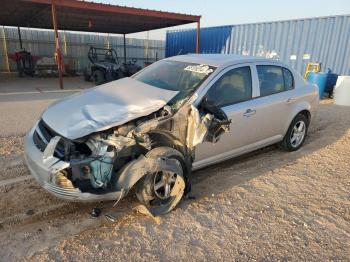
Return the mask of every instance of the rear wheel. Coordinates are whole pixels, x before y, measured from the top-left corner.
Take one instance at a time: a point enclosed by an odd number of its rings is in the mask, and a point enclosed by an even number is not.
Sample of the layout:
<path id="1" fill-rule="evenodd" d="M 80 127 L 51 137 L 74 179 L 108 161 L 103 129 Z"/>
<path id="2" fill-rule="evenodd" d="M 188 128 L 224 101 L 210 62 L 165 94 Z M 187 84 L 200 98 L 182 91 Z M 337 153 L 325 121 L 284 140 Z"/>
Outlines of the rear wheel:
<path id="1" fill-rule="evenodd" d="M 287 132 L 281 144 L 284 149 L 290 151 L 295 151 L 299 149 L 303 144 L 305 140 L 307 134 L 309 122 L 306 116 L 302 114 L 298 114 L 293 120 L 289 127 Z"/>
<path id="2" fill-rule="evenodd" d="M 95 70 L 93 73 L 93 78 L 94 82 L 96 85 L 100 85 L 106 82 L 106 81 L 103 71 L 99 70 Z"/>
<path id="3" fill-rule="evenodd" d="M 178 161 L 180 168 L 177 173 L 167 170 L 157 170 L 146 175 L 140 180 L 136 186 L 136 195 L 139 201 L 147 207 L 153 215 L 159 215 L 167 213 L 174 209 L 184 195 L 185 184 L 183 170 L 184 172 L 184 160 L 182 154 L 178 151 L 169 147 L 158 147 L 148 152 L 145 157 L 174 159 L 174 160 Z"/>

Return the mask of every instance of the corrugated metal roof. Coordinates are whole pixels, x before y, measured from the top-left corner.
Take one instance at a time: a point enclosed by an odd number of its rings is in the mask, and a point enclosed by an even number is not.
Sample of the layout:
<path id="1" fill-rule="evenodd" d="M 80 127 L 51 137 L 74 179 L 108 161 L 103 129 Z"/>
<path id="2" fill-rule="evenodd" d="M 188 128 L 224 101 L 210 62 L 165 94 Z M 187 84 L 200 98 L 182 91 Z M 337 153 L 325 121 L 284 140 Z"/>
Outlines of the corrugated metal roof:
<path id="1" fill-rule="evenodd" d="M 199 21 L 200 16 L 166 12 L 106 4 L 73 0 L 61 0 L 55 1 L 57 16 L 58 29 L 64 30 L 125 34 L 132 33 L 162 28 L 191 23 Z M 53 29 L 52 23 L 51 0 L 1 0 L 0 9 L 0 25 L 9 26 L 16 26 L 36 28 Z"/>

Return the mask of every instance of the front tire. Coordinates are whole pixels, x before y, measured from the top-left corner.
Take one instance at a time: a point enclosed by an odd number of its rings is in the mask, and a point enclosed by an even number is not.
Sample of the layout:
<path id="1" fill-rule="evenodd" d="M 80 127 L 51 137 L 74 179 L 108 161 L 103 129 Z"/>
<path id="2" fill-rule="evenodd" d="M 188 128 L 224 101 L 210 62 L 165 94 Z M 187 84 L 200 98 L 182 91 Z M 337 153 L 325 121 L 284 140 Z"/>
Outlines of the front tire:
<path id="1" fill-rule="evenodd" d="M 298 114 L 293 120 L 289 127 L 287 132 L 282 142 L 281 143 L 282 148 L 283 148 L 288 151 L 295 151 L 299 149 L 303 144 L 307 135 L 308 128 L 309 124 L 309 122 L 306 116 L 302 114 Z"/>
<path id="2" fill-rule="evenodd" d="M 94 82 L 96 85 L 100 85 L 106 82 L 105 76 L 103 72 L 104 71 L 99 70 L 95 70 L 93 73 L 93 78 Z"/>
<path id="3" fill-rule="evenodd" d="M 184 195 L 185 183 L 184 177 L 185 163 L 183 156 L 179 151 L 169 147 L 158 147 L 153 149 L 146 154 L 146 157 L 174 159 L 178 161 L 181 167 L 180 172 L 176 174 L 168 171 L 158 171 L 146 174 L 136 185 L 136 195 L 139 201 L 149 209 L 152 214 L 157 215 L 163 215 L 173 210 L 180 201 Z M 179 186 L 178 182 L 181 182 L 180 190 L 174 190 L 175 185 Z M 171 196 L 175 192 L 177 194 Z"/>

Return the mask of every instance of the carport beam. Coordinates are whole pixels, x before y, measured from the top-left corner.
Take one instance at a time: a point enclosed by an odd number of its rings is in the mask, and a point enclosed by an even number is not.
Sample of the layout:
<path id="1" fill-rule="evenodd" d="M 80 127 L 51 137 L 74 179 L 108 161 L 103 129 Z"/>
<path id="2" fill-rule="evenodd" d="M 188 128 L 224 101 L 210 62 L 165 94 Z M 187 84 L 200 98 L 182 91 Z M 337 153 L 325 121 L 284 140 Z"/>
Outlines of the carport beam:
<path id="1" fill-rule="evenodd" d="M 200 53 L 200 20 L 197 21 L 197 25 L 196 40 L 196 53 Z"/>
<path id="2" fill-rule="evenodd" d="M 58 68 L 59 80 L 60 89 L 64 89 L 63 85 L 62 68 L 63 70 L 62 62 L 62 58 L 61 51 L 59 46 L 59 42 L 57 26 L 57 18 L 55 4 L 55 0 L 52 0 L 52 15 L 54 31 L 55 41 L 55 46 L 56 50 L 55 52 L 57 63 Z"/>
<path id="3" fill-rule="evenodd" d="M 20 45 L 20 49 L 23 50 L 22 40 L 21 35 L 21 31 L 19 26 L 17 27 L 19 40 Z"/>
<path id="4" fill-rule="evenodd" d="M 124 58 L 124 62 L 126 65 L 126 38 L 124 33 L 123 36 L 123 46 Z"/>

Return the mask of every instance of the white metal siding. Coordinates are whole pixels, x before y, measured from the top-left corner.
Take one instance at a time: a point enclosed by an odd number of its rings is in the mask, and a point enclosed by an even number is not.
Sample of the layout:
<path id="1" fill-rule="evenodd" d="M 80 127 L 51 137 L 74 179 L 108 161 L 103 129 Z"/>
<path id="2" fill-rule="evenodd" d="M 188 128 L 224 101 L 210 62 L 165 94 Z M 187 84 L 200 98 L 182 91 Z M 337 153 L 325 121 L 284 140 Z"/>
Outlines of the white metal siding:
<path id="1" fill-rule="evenodd" d="M 313 18 L 270 22 L 246 24 L 227 26 L 223 27 L 201 28 L 201 53 L 212 53 L 211 50 L 217 50 L 214 45 L 220 45 L 221 53 L 228 53 L 269 57 L 282 60 L 297 70 L 298 72 L 303 73 L 308 62 L 314 61 L 321 62 L 323 70 L 330 68 L 336 73 L 346 75 L 350 75 L 350 15 L 343 15 L 339 16 L 319 17 Z M 191 44 L 195 38 L 195 29 L 185 30 L 168 31 L 167 35 L 166 52 L 168 56 L 176 54 L 179 45 L 184 49 L 182 53 L 189 53 L 193 52 Z M 221 39 L 224 35 L 228 41 L 221 41 L 218 43 L 213 39 Z M 310 54 L 310 59 L 303 59 L 304 54 Z M 229 27 L 232 33 L 228 36 L 226 32 Z M 290 60 L 291 55 L 296 55 L 296 60 Z M 210 32 L 211 36 L 207 36 Z"/>
<path id="2" fill-rule="evenodd" d="M 109 41 L 110 47 L 116 49 L 119 59 L 123 60 L 124 53 L 123 50 L 123 37 L 117 35 L 97 34 L 59 31 L 60 46 L 65 62 L 71 59 L 77 64 L 78 70 L 82 70 L 88 63 L 87 55 L 90 45 L 97 47 L 107 47 Z M 148 40 L 130 38 L 126 38 L 126 47 L 127 60 L 134 58 L 138 59 L 138 64 L 142 65 L 147 60 L 151 62 L 155 61 L 156 57 L 161 60 L 165 55 L 165 42 L 158 40 Z M 40 30 L 21 28 L 21 34 L 23 47 L 33 55 L 40 56 L 53 57 L 55 49 L 54 42 L 54 34 L 52 30 Z M 20 50 L 17 28 L 11 27 L 0 27 L 0 71 L 7 71 L 7 67 L 5 57 L 3 31 L 5 31 L 5 38 L 8 53 L 12 53 Z M 9 60 L 11 72 L 16 70 L 16 64 L 11 60 Z M 66 50 L 64 44 L 64 33 L 66 37 Z M 148 44 L 148 53 L 146 47 Z"/>

